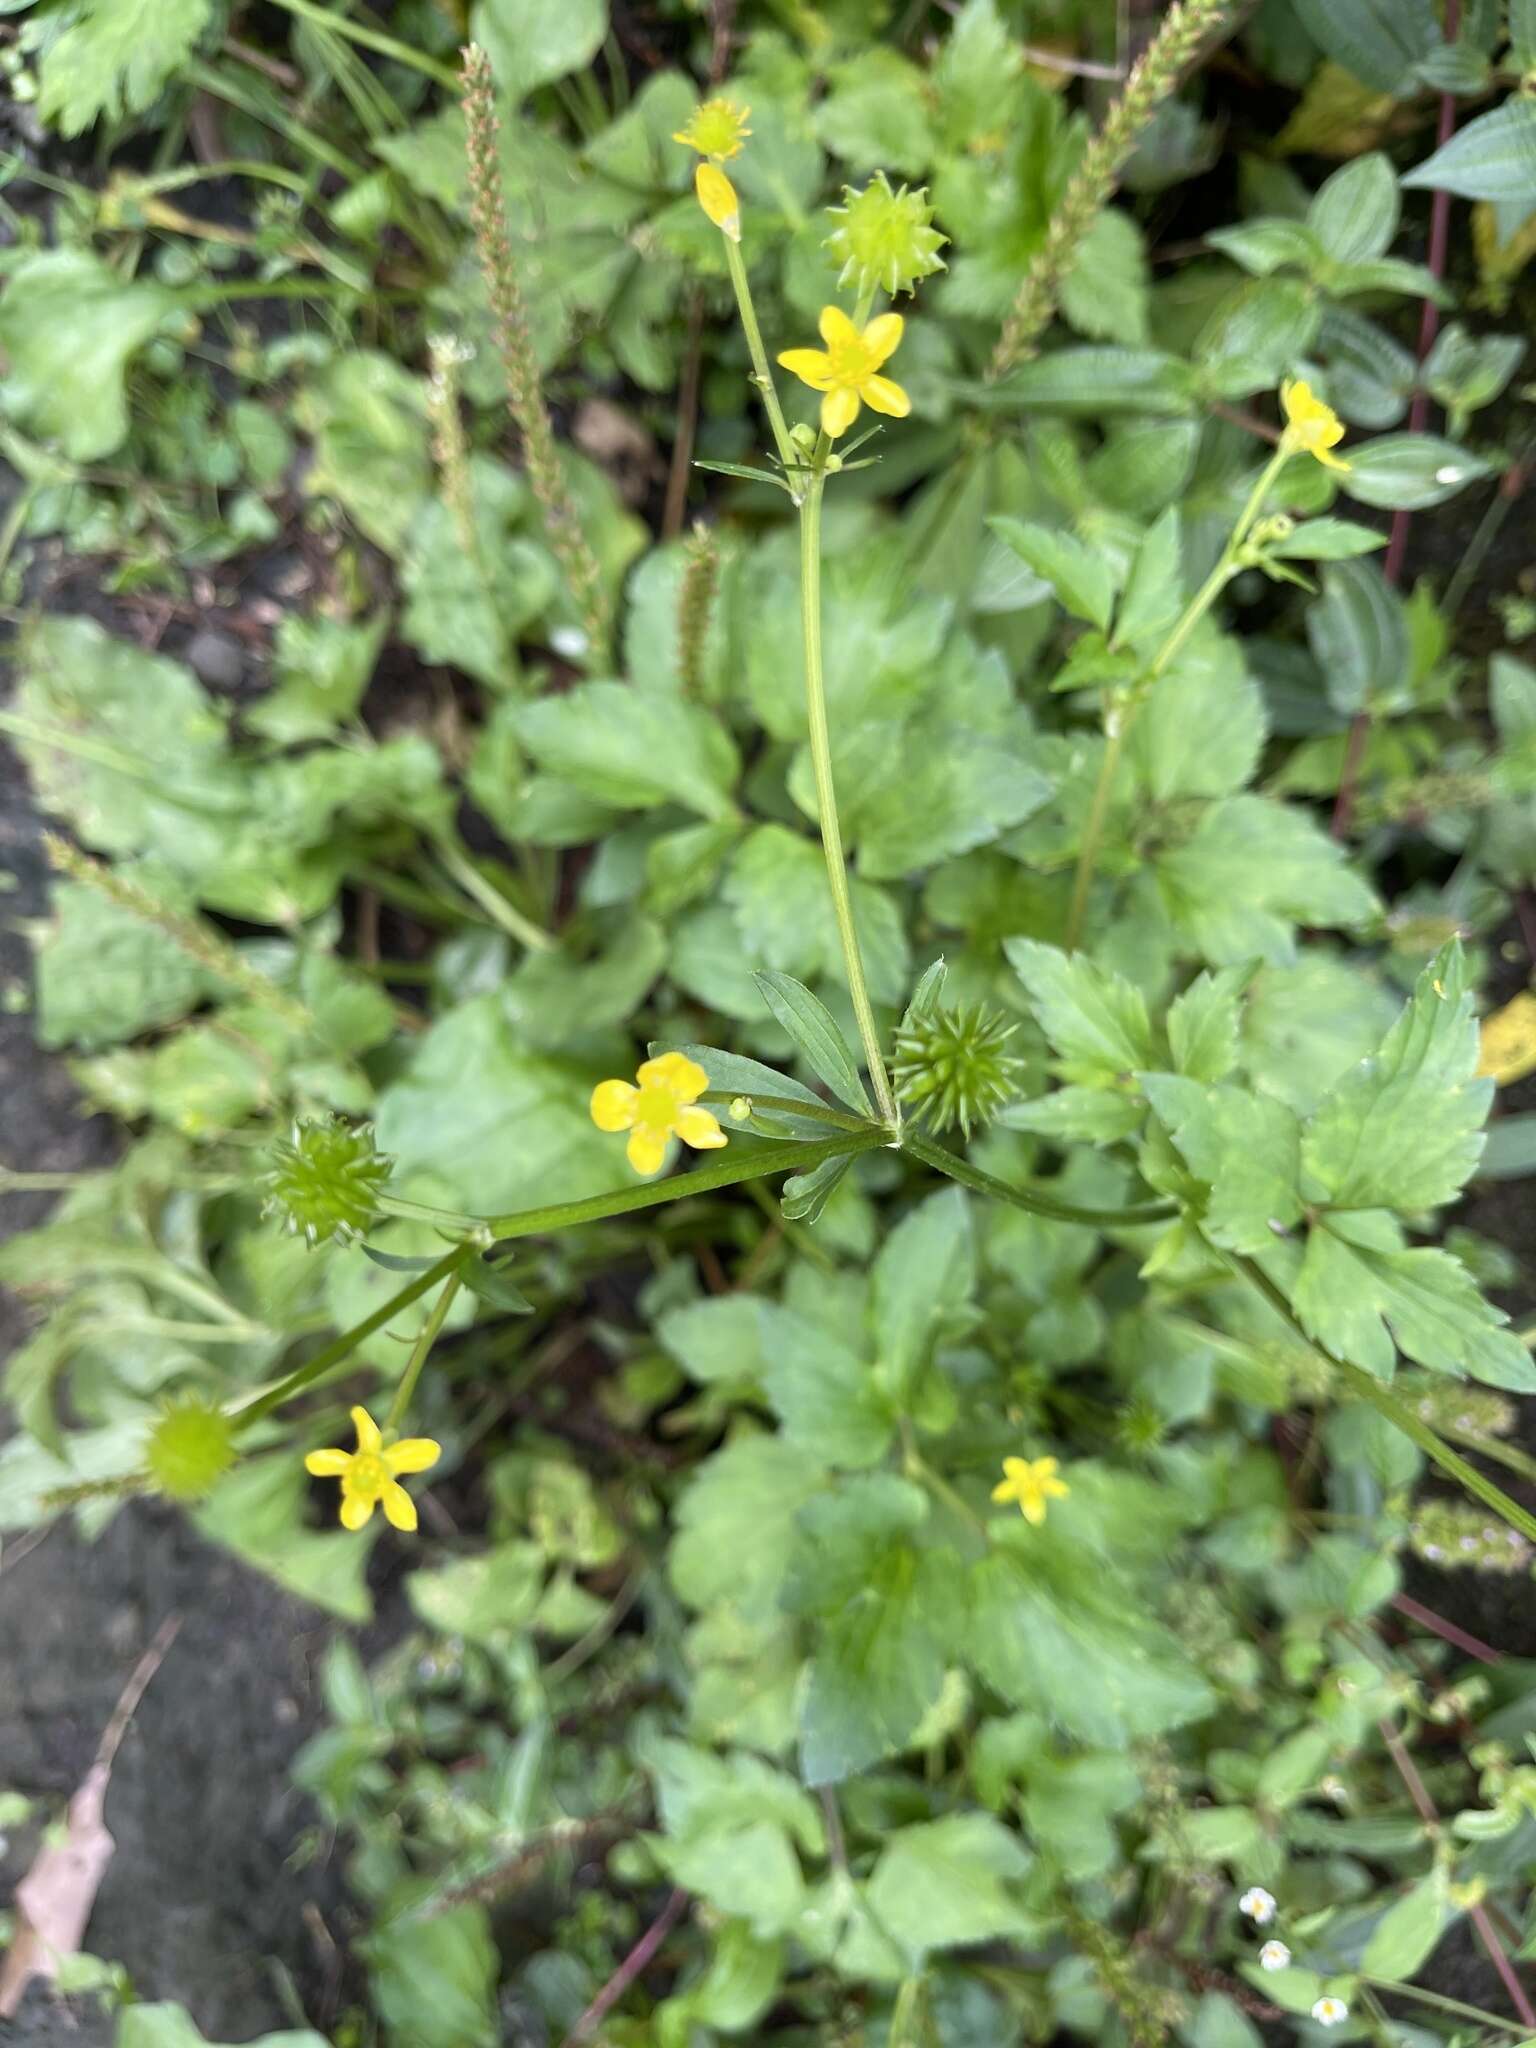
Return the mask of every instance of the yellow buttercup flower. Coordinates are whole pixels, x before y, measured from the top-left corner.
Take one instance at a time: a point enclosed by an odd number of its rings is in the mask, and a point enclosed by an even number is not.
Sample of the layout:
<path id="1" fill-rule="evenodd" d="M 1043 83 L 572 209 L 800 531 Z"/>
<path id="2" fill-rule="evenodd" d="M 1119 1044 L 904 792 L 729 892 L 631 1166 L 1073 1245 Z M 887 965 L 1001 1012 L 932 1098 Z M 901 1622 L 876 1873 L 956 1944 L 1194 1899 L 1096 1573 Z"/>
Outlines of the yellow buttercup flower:
<path id="1" fill-rule="evenodd" d="M 386 1446 L 378 1427 L 366 1410 L 359 1406 L 350 1411 L 357 1438 L 357 1450 L 351 1453 L 336 1447 L 309 1452 L 305 1460 L 306 1470 L 315 1477 L 337 1477 L 341 1482 L 340 1522 L 349 1530 L 360 1530 L 370 1519 L 376 1506 L 382 1504 L 386 1518 L 395 1528 L 411 1532 L 418 1526 L 415 1503 L 398 1481 L 400 1474 L 426 1471 L 440 1459 L 441 1447 L 434 1439 L 408 1439 Z"/>
<path id="2" fill-rule="evenodd" d="M 1036 1527 L 1045 1521 L 1049 1499 L 1068 1497 L 1070 1489 L 1057 1475 L 1059 1462 L 1053 1456 L 1030 1460 L 1017 1457 L 1008 1457 L 1003 1460 L 1004 1479 L 991 1491 L 993 1502 L 1016 1501 L 1026 1520 Z"/>
<path id="3" fill-rule="evenodd" d="M 822 395 L 821 428 L 833 440 L 851 428 L 864 402 L 885 415 L 904 418 L 910 411 L 910 399 L 901 386 L 878 372 L 900 344 L 905 324 L 900 314 L 881 313 L 859 330 L 841 309 L 829 305 L 822 310 L 818 325 L 826 350 L 792 349 L 779 354 L 778 363 Z"/>
<path id="4" fill-rule="evenodd" d="M 710 1083 L 703 1068 L 681 1053 L 670 1052 L 646 1061 L 638 1069 L 635 1085 L 617 1078 L 600 1083 L 593 1091 L 590 1104 L 593 1121 L 605 1132 L 629 1131 L 627 1157 L 632 1168 L 641 1175 L 655 1174 L 663 1163 L 669 1137 L 675 1135 L 694 1149 L 717 1149 L 729 1142 L 713 1113 L 695 1104 Z"/>
<path id="5" fill-rule="evenodd" d="M 1348 471 L 1350 464 L 1330 452 L 1343 439 L 1345 428 L 1332 408 L 1318 398 L 1305 381 L 1288 379 L 1281 387 L 1281 403 L 1287 422 L 1281 445 L 1290 452 L 1307 452 L 1325 466 L 1340 471 Z"/>
<path id="6" fill-rule="evenodd" d="M 702 209 L 715 226 L 734 241 L 740 242 L 741 232 L 739 200 L 732 182 L 716 164 L 707 161 L 699 163 L 695 175 L 696 194 Z"/>
<path id="7" fill-rule="evenodd" d="M 1484 1018 L 1481 1023 L 1478 1074 L 1502 1086 L 1519 1080 L 1536 1071 L 1536 995 L 1522 991 L 1501 1009 Z"/>
<path id="8" fill-rule="evenodd" d="M 715 97 L 699 105 L 684 129 L 673 134 L 672 140 L 695 150 L 702 156 L 724 162 L 739 154 L 744 141 L 752 132 L 746 125 L 750 107 L 724 97 Z"/>

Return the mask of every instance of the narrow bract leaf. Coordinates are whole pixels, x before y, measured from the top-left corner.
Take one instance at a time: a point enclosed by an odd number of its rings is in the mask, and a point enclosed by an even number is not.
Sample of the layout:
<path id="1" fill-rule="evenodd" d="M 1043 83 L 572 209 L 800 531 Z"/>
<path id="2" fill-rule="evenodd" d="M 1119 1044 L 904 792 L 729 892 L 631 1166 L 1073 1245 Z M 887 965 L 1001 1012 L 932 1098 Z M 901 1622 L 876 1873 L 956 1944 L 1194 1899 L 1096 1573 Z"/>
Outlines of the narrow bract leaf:
<path id="1" fill-rule="evenodd" d="M 872 1117 L 873 1111 L 851 1052 L 836 1023 L 821 1001 L 804 985 L 785 973 L 761 970 L 753 978 L 771 1011 L 799 1048 L 812 1070 L 843 1102 L 860 1114 Z"/>

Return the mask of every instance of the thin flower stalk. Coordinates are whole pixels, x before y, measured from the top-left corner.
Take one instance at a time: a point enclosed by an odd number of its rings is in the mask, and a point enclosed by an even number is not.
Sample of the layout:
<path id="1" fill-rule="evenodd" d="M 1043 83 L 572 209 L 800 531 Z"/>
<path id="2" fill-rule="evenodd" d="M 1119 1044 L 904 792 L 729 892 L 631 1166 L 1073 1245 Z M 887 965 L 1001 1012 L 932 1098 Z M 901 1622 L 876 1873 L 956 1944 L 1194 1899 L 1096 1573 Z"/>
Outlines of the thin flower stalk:
<path id="1" fill-rule="evenodd" d="M 472 44 L 464 51 L 462 93 L 472 223 L 506 381 L 509 405 L 522 438 L 529 479 L 542 510 L 547 537 L 563 569 L 587 639 L 589 663 L 601 667 L 608 649 L 609 620 L 599 567 L 584 534 L 566 484 L 543 391 L 508 226 L 498 148 L 498 121 L 490 60 L 482 48 Z"/>
<path id="2" fill-rule="evenodd" d="M 1134 67 L 1068 185 L 1042 245 L 1030 265 L 999 337 L 987 374 L 994 381 L 1032 353 L 1055 312 L 1063 285 L 1075 265 L 1084 239 L 1113 194 L 1119 175 L 1160 105 L 1172 93 L 1210 35 L 1233 27 L 1240 11 L 1238 0 L 1176 0 L 1153 40 Z"/>

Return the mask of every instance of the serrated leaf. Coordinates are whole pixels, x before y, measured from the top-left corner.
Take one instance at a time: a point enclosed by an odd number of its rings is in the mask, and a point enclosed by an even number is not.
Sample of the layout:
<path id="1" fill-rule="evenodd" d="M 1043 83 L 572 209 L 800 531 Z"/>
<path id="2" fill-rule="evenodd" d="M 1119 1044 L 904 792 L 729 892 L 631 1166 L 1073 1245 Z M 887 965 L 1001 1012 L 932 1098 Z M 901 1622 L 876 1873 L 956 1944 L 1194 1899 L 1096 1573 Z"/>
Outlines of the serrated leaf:
<path id="1" fill-rule="evenodd" d="M 1134 555 L 1116 616 L 1113 640 L 1115 644 L 1137 644 L 1167 633 L 1182 608 L 1181 520 L 1177 506 L 1169 506 L 1150 527 Z"/>
<path id="2" fill-rule="evenodd" d="M 764 1937 L 786 1933 L 802 1912 L 807 1892 L 799 1855 L 820 1856 L 824 1847 L 822 1822 L 813 1800 L 786 1773 L 741 1750 L 720 1755 L 671 1739 L 648 1740 L 641 1758 L 653 1774 L 664 1835 L 657 1847 L 673 1878 L 722 1912 L 745 1920 Z"/>
<path id="3" fill-rule="evenodd" d="M 39 113 L 65 136 L 76 136 L 102 116 L 112 119 L 145 111 L 194 49 L 212 15 L 211 0 L 86 0 L 59 35 L 45 43 L 39 67 Z"/>
<path id="4" fill-rule="evenodd" d="M 696 1610 L 728 1601 L 750 1619 L 774 1620 L 796 1533 L 795 1522 L 800 1507 L 823 1491 L 827 1479 L 822 1465 L 777 1435 L 742 1435 L 697 1466 L 677 1508 L 669 1561 L 670 1577 L 681 1599 Z"/>
<path id="5" fill-rule="evenodd" d="M 760 1363 L 757 1371 L 787 1440 L 821 1461 L 851 1470 L 878 1463 L 888 1449 L 895 1425 L 890 1402 L 881 1391 L 871 1367 L 857 1353 L 806 1318 L 776 1304 L 761 1303 L 758 1310 Z"/>
<path id="6" fill-rule="evenodd" d="M 1215 974 L 1205 970 L 1171 1003 L 1165 1023 L 1177 1073 L 1199 1082 L 1211 1083 L 1222 1080 L 1236 1064 L 1243 993 L 1255 975 L 1253 966 L 1226 968 Z"/>
<path id="7" fill-rule="evenodd" d="M 1224 1084 L 1213 1086 L 1162 1073 L 1142 1077 L 1150 1102 L 1170 1130 L 1189 1167 L 1212 1190 L 1201 1226 L 1214 1242 L 1229 1250 L 1250 1254 L 1271 1248 L 1276 1235 L 1298 1221 L 1304 1209 L 1298 1187 L 1300 1167 L 1300 1125 L 1283 1102 Z"/>
<path id="8" fill-rule="evenodd" d="M 737 749 L 720 722 L 705 710 L 675 695 L 641 691 L 599 680 L 520 706 L 512 719 L 519 738 L 543 768 L 598 800 L 626 807 L 649 808 L 673 800 L 705 818 L 725 820 L 734 813 L 730 795 L 740 769 Z"/>
<path id="9" fill-rule="evenodd" d="M 1157 886 L 1175 926 L 1213 966 L 1236 964 L 1259 956 L 1283 964 L 1294 956 L 1293 925 L 1352 925 L 1373 914 L 1376 898 L 1346 864 L 1341 850 L 1306 812 L 1255 794 L 1242 794 L 1211 805 L 1188 842 L 1155 858 Z"/>
<path id="10" fill-rule="evenodd" d="M 1346 1074 L 1320 1103 L 1306 1130 L 1302 1157 L 1310 1196 L 1342 1209 L 1423 1209 L 1451 1200 L 1474 1171 L 1483 1148 L 1483 1128 L 1492 1099 L 1493 1083 L 1477 1079 L 1478 1033 L 1462 949 L 1452 941 L 1421 974 L 1411 998 L 1377 1052 Z"/>
<path id="11" fill-rule="evenodd" d="M 1085 958 L 1028 938 L 1005 939 L 1004 951 L 1031 998 L 1036 1018 L 1059 1057 L 1064 1078 L 1105 1085 L 1152 1063 L 1152 1037 L 1144 995 L 1120 975 Z"/>
<path id="12" fill-rule="evenodd" d="M 963 1190 L 950 1186 L 927 1198 L 904 1217 L 886 1239 L 873 1268 L 872 1317 L 878 1355 L 898 1399 L 904 1401 L 929 1353 L 937 1327 L 968 1295 L 975 1280 L 975 1253 L 968 1202 Z"/>
<path id="13" fill-rule="evenodd" d="M 836 1023 L 818 997 L 789 975 L 765 970 L 752 976 L 770 1010 L 799 1048 L 811 1068 L 839 1099 L 861 1115 L 873 1116 L 873 1111 L 851 1052 Z"/>
<path id="14" fill-rule="evenodd" d="M 3 387 L 3 411 L 31 432 L 56 443 L 73 462 L 91 462 L 113 453 L 128 434 L 125 376 L 132 355 L 156 332 L 174 302 L 170 294 L 155 284 L 126 281 L 83 247 L 48 249 L 26 256 L 9 271 L 0 311 L 0 347 L 9 365 Z"/>
<path id="15" fill-rule="evenodd" d="M 993 531 L 1051 588 L 1067 611 L 1104 631 L 1108 629 L 1115 593 L 1114 577 L 1104 555 L 1068 532 L 1029 523 L 1007 516 L 998 516 L 988 521 Z"/>

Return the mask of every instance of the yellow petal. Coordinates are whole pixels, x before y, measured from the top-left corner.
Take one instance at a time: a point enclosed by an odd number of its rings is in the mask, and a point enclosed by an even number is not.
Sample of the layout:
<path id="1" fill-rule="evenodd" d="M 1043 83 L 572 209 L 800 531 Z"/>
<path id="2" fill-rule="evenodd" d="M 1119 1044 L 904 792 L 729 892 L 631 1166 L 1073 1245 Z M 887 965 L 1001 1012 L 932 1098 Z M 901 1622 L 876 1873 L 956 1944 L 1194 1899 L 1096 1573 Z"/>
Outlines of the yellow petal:
<path id="1" fill-rule="evenodd" d="M 1034 1461 L 1032 1471 L 1037 1480 L 1043 1482 L 1050 1479 L 1058 1470 L 1058 1460 L 1052 1456 L 1047 1456 Z"/>
<path id="2" fill-rule="evenodd" d="M 353 1454 L 337 1448 L 325 1448 L 308 1453 L 304 1461 L 306 1470 L 314 1477 L 339 1477 L 343 1475 L 352 1461 Z"/>
<path id="3" fill-rule="evenodd" d="M 716 1149 L 725 1145 L 728 1141 L 715 1116 L 708 1110 L 698 1106 L 684 1106 L 679 1111 L 675 1124 L 676 1133 L 686 1144 L 695 1149 Z"/>
<path id="4" fill-rule="evenodd" d="M 1016 1484 L 1029 1476 L 1030 1466 L 1028 1460 L 1015 1456 L 1007 1456 L 1003 1461 L 1004 1472 L 1009 1482 Z"/>
<path id="5" fill-rule="evenodd" d="M 904 329 L 904 318 L 897 313 L 887 312 L 876 317 L 867 324 L 863 332 L 863 342 L 871 368 L 877 368 L 889 358 L 901 341 Z"/>
<path id="6" fill-rule="evenodd" d="M 1301 380 L 1289 379 L 1282 383 L 1280 394 L 1282 409 L 1288 422 L 1295 424 L 1299 418 L 1305 417 L 1308 409 L 1315 402 L 1310 386 Z"/>
<path id="7" fill-rule="evenodd" d="M 1012 1480 L 1006 1478 L 995 1485 L 991 1492 L 991 1499 L 995 1502 L 1008 1502 L 1014 1498 L 1014 1488 Z"/>
<path id="8" fill-rule="evenodd" d="M 707 217 L 731 239 L 739 242 L 741 230 L 738 196 L 730 180 L 715 164 L 704 162 L 697 167 L 695 176 L 696 194 Z"/>
<path id="9" fill-rule="evenodd" d="M 638 1089 L 631 1083 L 617 1078 L 599 1083 L 594 1089 L 590 1101 L 590 1111 L 593 1121 L 599 1129 L 610 1133 L 628 1130 L 633 1125 L 638 1099 Z"/>
<path id="10" fill-rule="evenodd" d="M 859 339 L 858 331 L 848 315 L 835 305 L 829 305 L 823 308 L 818 321 L 818 330 L 830 349 L 839 346 L 857 346 Z"/>
<path id="11" fill-rule="evenodd" d="M 856 391 L 845 386 L 828 392 L 823 398 L 821 409 L 821 423 L 823 431 L 832 439 L 836 439 L 848 430 L 857 418 L 860 408 L 860 398 Z"/>
<path id="12" fill-rule="evenodd" d="M 881 375 L 871 375 L 862 380 L 859 389 L 861 398 L 879 413 L 899 418 L 908 416 L 911 409 L 910 399 L 902 386 Z"/>
<path id="13" fill-rule="evenodd" d="M 441 1445 L 432 1439 L 405 1439 L 385 1449 L 383 1457 L 388 1470 L 395 1475 L 425 1471 L 434 1465 L 441 1456 Z"/>
<path id="14" fill-rule="evenodd" d="M 1323 466 L 1339 472 L 1349 472 L 1352 466 L 1350 462 L 1331 453 L 1328 448 L 1320 445 L 1311 450 L 1315 457 Z"/>
<path id="15" fill-rule="evenodd" d="M 637 1078 L 641 1088 L 665 1088 L 681 1103 L 692 1102 L 709 1087 L 708 1074 L 700 1065 L 683 1054 L 674 1051 L 660 1055 L 643 1063 L 638 1070 Z"/>
<path id="16" fill-rule="evenodd" d="M 1037 1492 L 1021 1502 L 1022 1511 L 1027 1521 L 1035 1527 L 1043 1523 L 1046 1517 L 1046 1504 Z"/>
<path id="17" fill-rule="evenodd" d="M 414 1531 L 418 1523 L 417 1510 L 409 1494 L 397 1483 L 392 1482 L 383 1490 L 382 1503 L 386 1518 L 397 1530 Z"/>
<path id="18" fill-rule="evenodd" d="M 375 1454 L 381 1449 L 382 1439 L 380 1430 L 366 1410 L 357 1405 L 349 1411 L 357 1436 L 359 1454 Z"/>
<path id="19" fill-rule="evenodd" d="M 831 357 L 823 351 L 805 348 L 782 351 L 777 358 L 779 364 L 816 391 L 825 391 L 830 384 L 832 372 Z"/>
<path id="20" fill-rule="evenodd" d="M 371 1519 L 375 1504 L 373 1499 L 344 1493 L 340 1507 L 340 1518 L 344 1527 L 351 1531 L 359 1530 Z"/>
<path id="21" fill-rule="evenodd" d="M 667 1144 L 666 1137 L 648 1128 L 632 1131 L 626 1150 L 629 1163 L 638 1174 L 649 1176 L 660 1170 L 666 1156 Z"/>

